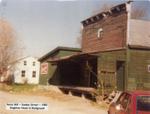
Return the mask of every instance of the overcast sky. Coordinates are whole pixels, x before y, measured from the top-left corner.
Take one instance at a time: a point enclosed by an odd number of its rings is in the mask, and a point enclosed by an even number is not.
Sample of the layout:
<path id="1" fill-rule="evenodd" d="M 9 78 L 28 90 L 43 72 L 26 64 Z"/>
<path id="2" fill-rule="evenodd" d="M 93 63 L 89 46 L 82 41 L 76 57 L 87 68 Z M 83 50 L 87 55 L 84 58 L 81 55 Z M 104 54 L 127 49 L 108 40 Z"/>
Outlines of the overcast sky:
<path id="1" fill-rule="evenodd" d="M 25 56 L 29 55 L 39 57 L 55 48 L 55 47 L 60 46 L 79 47 L 78 43 L 77 42 L 77 37 L 79 36 L 81 24 L 80 22 L 93 14 L 93 12 L 97 11 L 104 4 L 113 4 L 115 5 L 121 3 L 126 0 L 71 0 L 66 0 L 68 1 L 60 0 L 8 0 L 3 0 L 3 5 L 1 2 L 0 9 L 0 16 L 3 16 L 6 20 L 10 22 L 14 28 L 16 32 L 17 36 L 20 40 L 20 44 L 24 47 L 23 51 Z M 147 2 L 138 3 L 137 6 L 140 7 L 146 7 L 149 12 L 150 12 L 150 4 L 147 0 Z M 149 18 L 150 20 L 150 14 L 149 16 L 147 12 L 147 18 Z"/>

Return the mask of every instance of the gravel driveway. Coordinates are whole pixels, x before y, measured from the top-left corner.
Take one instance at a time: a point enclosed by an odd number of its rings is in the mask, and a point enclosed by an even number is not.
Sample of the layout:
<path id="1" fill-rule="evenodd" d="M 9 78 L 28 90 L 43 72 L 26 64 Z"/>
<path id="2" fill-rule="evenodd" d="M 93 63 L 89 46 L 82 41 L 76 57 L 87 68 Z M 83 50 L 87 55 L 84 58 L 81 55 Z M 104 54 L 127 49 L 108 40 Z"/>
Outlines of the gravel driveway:
<path id="1" fill-rule="evenodd" d="M 0 114 L 107 114 L 107 111 L 103 109 L 99 108 L 101 107 L 96 106 L 89 101 L 87 100 L 76 97 L 68 98 L 67 95 L 64 101 L 57 99 L 53 99 L 49 97 L 41 96 L 29 95 L 17 94 L 13 94 L 6 92 L 4 92 L 0 91 Z M 26 103 L 47 103 L 48 105 L 48 110 L 46 111 L 28 110 L 14 111 L 6 110 L 6 106 L 4 106 L 8 103 L 21 103 L 19 102 Z"/>

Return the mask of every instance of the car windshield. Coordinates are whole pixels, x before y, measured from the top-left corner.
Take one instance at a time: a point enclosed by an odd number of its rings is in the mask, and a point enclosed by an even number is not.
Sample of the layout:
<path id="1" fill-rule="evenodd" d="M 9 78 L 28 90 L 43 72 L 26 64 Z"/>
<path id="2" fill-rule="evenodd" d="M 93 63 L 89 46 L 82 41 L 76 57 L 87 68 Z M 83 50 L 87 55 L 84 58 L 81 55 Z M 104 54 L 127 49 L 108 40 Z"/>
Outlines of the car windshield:
<path id="1" fill-rule="evenodd" d="M 143 112 L 149 112 L 150 110 L 150 96 L 138 96 L 137 99 L 137 111 L 140 112 L 138 111 Z"/>

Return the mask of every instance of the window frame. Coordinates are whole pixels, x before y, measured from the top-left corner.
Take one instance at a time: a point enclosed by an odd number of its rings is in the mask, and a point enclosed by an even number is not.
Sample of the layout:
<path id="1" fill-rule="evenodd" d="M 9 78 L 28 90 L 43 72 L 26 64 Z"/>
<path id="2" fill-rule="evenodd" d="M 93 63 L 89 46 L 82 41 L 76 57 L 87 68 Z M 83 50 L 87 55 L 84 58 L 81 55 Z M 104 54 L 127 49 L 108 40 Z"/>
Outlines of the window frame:
<path id="1" fill-rule="evenodd" d="M 34 67 L 36 64 L 36 62 L 34 60 L 32 64 Z"/>
<path id="2" fill-rule="evenodd" d="M 24 61 L 24 66 L 28 65 L 27 64 L 27 61 Z"/>
<path id="3" fill-rule="evenodd" d="M 141 109 L 140 110 L 138 106 L 140 104 L 140 105 L 143 105 L 138 100 L 142 100 L 142 97 L 146 97 L 149 98 L 147 99 L 149 101 L 148 99 L 150 99 L 150 96 L 149 95 L 138 95 L 138 96 L 136 96 L 136 112 L 137 112 L 137 114 L 138 114 L 138 111 L 144 112 L 143 111 L 149 111 L 149 109 L 145 107 L 143 107 L 146 108 L 146 109 L 143 110 L 143 109 L 141 110 Z M 140 108 L 142 108 L 140 107 Z M 138 103 L 139 103 L 139 104 Z M 149 105 L 148 105 L 149 106 Z M 148 110 L 147 110 L 148 109 Z"/>
<path id="4" fill-rule="evenodd" d="M 118 99 L 116 103 L 121 105 L 126 112 L 128 107 L 128 106 L 131 102 L 131 97 L 133 96 L 128 93 L 122 93 Z M 125 103 L 124 101 L 126 98 L 127 100 L 126 104 L 122 104 Z"/>
<path id="5" fill-rule="evenodd" d="M 97 31 L 97 38 L 100 39 L 103 37 L 103 28 L 99 28 Z"/>
<path id="6" fill-rule="evenodd" d="M 32 71 L 32 78 L 36 78 L 36 71 Z"/>
<path id="7" fill-rule="evenodd" d="M 27 71 L 23 70 L 21 72 L 21 77 L 26 77 L 26 72 Z"/>

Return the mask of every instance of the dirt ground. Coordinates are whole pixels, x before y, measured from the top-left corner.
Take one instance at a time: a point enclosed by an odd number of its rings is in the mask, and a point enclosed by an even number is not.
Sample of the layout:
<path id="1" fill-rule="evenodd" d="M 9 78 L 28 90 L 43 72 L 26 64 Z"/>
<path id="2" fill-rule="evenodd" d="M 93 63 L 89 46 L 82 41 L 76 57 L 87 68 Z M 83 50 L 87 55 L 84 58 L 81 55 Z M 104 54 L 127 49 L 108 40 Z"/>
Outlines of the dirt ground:
<path id="1" fill-rule="evenodd" d="M 78 97 L 65 95 L 61 93 L 58 92 L 58 96 L 57 94 L 53 94 L 51 98 L 51 93 L 47 93 L 44 95 L 39 95 L 41 94 L 37 93 L 37 96 L 35 92 L 27 94 L 23 93 L 17 93 L 0 91 L 0 114 L 107 114 L 107 110 L 104 108 L 102 108 L 94 103 L 86 99 L 83 99 Z M 14 111 L 6 110 L 6 104 L 8 103 L 47 103 L 48 105 L 48 110 L 46 111 L 29 110 L 23 111 L 25 110 L 19 111 Z"/>

